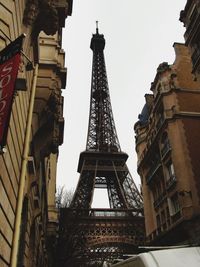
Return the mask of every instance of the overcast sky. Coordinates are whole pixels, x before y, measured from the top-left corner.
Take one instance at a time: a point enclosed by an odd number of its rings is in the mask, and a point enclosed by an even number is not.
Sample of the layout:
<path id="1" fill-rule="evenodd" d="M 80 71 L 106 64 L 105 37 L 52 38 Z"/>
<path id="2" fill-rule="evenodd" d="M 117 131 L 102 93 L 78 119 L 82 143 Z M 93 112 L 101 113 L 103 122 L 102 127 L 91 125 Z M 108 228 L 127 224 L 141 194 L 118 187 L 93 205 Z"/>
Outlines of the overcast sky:
<path id="1" fill-rule="evenodd" d="M 65 189 L 75 188 L 79 177 L 77 170 L 78 161 L 80 152 L 85 150 L 89 115 L 91 75 L 92 67 L 92 52 L 89 47 L 92 33 L 95 33 L 95 21 L 99 20 L 99 32 L 103 34 L 106 40 L 106 46 L 104 52 L 112 106 L 113 110 L 115 123 L 122 151 L 126 152 L 129 156 L 127 163 L 131 174 L 136 184 L 139 185 L 140 181 L 137 171 L 137 158 L 135 150 L 134 123 L 138 120 L 138 116 L 142 109 L 144 104 L 144 95 L 150 92 L 150 84 L 154 79 L 158 65 L 163 62 L 173 63 L 175 59 L 173 44 L 175 42 L 184 42 L 183 36 L 184 30 L 183 24 L 179 20 L 179 14 L 186 4 L 186 0 L 122 0 L 74 0 L 72 16 L 67 18 L 65 28 L 63 32 L 63 45 L 66 55 L 65 63 L 68 70 L 67 79 L 67 86 L 63 93 L 65 99 L 64 104 L 65 130 L 64 143 L 60 148 L 58 167 L 58 186 L 65 185 Z"/>

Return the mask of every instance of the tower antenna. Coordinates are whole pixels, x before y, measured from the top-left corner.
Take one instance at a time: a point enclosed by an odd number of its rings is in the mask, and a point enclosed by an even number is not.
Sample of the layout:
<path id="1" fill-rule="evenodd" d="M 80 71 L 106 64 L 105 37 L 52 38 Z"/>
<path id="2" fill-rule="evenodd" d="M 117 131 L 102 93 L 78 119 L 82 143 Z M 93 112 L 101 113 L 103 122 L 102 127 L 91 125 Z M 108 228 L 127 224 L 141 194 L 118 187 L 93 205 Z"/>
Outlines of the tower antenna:
<path id="1" fill-rule="evenodd" d="M 99 34 L 98 23 L 100 22 L 96 21 L 96 34 Z"/>

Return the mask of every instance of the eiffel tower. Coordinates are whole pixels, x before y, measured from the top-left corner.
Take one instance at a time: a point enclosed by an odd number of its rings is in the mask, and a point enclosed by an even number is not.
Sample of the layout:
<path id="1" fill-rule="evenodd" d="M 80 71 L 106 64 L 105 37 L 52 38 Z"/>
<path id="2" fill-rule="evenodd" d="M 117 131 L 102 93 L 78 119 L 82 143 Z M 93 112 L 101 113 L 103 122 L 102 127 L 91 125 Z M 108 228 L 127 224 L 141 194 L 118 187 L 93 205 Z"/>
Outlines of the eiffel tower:
<path id="1" fill-rule="evenodd" d="M 127 167 L 126 162 L 128 155 L 121 150 L 115 127 L 111 105 L 104 56 L 105 39 L 103 35 L 99 33 L 98 25 L 97 24 L 96 34 L 93 34 L 90 47 L 93 52 L 93 58 L 90 109 L 88 132 L 86 150 L 80 154 L 78 166 L 78 171 L 80 175 L 79 181 L 71 203 L 70 208 L 64 208 L 60 210 L 60 221 L 59 266 L 103 266 L 96 263 L 100 263 L 121 257 L 126 254 L 134 254 L 139 252 L 138 245 L 144 245 L 145 233 L 144 228 L 143 205 L 142 198 L 131 176 Z M 103 188 L 107 189 L 110 208 L 95 209 L 91 207 L 95 188 Z"/>

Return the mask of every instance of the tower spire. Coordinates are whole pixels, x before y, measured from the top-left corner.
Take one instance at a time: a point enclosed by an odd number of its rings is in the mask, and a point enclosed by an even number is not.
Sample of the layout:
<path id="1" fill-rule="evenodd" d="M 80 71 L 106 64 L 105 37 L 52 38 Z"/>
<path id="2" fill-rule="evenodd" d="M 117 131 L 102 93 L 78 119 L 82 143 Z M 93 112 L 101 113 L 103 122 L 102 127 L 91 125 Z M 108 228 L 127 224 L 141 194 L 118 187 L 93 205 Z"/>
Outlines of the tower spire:
<path id="1" fill-rule="evenodd" d="M 92 36 L 90 48 L 92 49 L 93 53 L 93 66 L 92 71 L 91 94 L 91 101 L 89 121 L 88 135 L 87 142 L 87 146 L 86 150 L 100 151 L 109 152 L 121 152 L 120 145 L 118 139 L 113 116 L 109 91 L 104 54 L 105 42 L 104 35 L 98 33 L 98 20 L 96 29 L 97 33 Z"/>
<path id="2" fill-rule="evenodd" d="M 99 34 L 98 23 L 100 22 L 96 21 L 96 34 Z"/>

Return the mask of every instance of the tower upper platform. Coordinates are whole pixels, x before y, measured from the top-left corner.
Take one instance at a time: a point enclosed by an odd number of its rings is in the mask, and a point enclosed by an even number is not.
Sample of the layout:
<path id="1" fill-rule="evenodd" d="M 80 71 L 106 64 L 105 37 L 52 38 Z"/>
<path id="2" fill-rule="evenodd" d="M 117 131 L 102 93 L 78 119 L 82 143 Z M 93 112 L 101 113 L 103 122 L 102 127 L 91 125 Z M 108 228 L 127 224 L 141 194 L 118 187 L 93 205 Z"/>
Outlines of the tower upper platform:
<path id="1" fill-rule="evenodd" d="M 104 36 L 103 34 L 99 34 L 98 26 L 97 24 L 96 30 L 96 34 L 93 34 L 93 36 L 91 40 L 90 48 L 94 51 L 102 52 L 104 49 L 105 45 L 105 41 Z"/>

